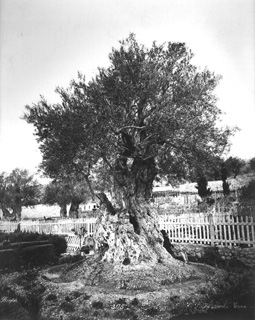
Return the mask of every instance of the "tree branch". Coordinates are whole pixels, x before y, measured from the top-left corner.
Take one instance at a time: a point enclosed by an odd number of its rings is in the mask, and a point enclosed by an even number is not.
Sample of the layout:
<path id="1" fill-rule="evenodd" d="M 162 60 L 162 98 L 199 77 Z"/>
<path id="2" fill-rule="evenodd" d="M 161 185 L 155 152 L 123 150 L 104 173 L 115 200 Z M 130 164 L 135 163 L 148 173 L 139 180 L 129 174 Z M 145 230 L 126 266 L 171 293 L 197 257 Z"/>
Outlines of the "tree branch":
<path id="1" fill-rule="evenodd" d="M 125 129 L 133 129 L 142 130 L 146 128 L 146 126 L 126 126 L 121 128 L 114 132 L 116 133 L 114 134 L 118 134 L 123 133 L 121 132 Z"/>

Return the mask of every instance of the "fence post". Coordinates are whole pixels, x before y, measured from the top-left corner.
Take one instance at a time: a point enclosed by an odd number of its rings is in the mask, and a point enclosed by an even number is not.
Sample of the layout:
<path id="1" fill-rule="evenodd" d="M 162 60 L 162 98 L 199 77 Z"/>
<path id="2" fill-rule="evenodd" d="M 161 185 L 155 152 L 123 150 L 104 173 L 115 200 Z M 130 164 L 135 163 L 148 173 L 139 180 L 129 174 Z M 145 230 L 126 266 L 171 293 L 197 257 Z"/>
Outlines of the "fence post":
<path id="1" fill-rule="evenodd" d="M 210 230 L 210 234 L 211 246 L 214 246 L 215 238 L 215 233 L 213 219 L 213 215 L 211 214 L 209 214 L 208 217 Z"/>

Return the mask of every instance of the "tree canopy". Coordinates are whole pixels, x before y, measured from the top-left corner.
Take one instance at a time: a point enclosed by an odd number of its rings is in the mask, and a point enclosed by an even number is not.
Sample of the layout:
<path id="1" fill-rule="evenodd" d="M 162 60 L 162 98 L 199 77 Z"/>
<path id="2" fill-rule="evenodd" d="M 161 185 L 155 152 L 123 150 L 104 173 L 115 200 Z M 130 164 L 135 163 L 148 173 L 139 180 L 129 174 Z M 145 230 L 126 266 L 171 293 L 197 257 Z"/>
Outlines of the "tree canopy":
<path id="1" fill-rule="evenodd" d="M 80 203 L 90 198 L 89 193 L 88 187 L 84 180 L 80 179 L 76 176 L 69 176 L 69 179 L 56 180 L 56 179 L 51 182 L 45 187 L 43 196 L 42 200 L 44 204 L 55 204 L 57 203 L 60 207 L 60 214 L 63 218 L 67 216 L 67 204 L 71 204 L 69 211 L 69 217 L 78 218 L 78 211 Z"/>
<path id="2" fill-rule="evenodd" d="M 150 196 L 153 180 L 158 173 L 172 173 L 180 177 L 185 177 L 195 171 L 201 172 L 214 157 L 222 155 L 228 146 L 228 139 L 232 132 L 230 128 L 222 128 L 218 124 L 222 112 L 216 105 L 217 100 L 213 92 L 221 77 L 206 69 L 201 70 L 191 63 L 193 55 L 184 43 L 167 43 L 159 46 L 155 41 L 149 49 L 139 44 L 132 33 L 126 40 L 120 42 L 120 47 L 112 50 L 109 56 L 110 64 L 109 68 L 99 68 L 97 76 L 87 83 L 84 76 L 80 74 L 77 81 L 73 80 L 68 89 L 56 88 L 62 103 L 49 104 L 43 96 L 37 104 L 26 107 L 25 120 L 35 126 L 35 131 L 43 156 L 42 167 L 49 176 L 54 177 L 76 171 L 82 172 L 88 177 L 94 165 L 101 159 L 108 167 L 110 174 L 127 195 L 135 194 L 146 198 Z"/>
<path id="3" fill-rule="evenodd" d="M 34 176 L 29 174 L 27 170 L 15 169 L 8 175 L 1 173 L 0 178 L 0 206 L 3 210 L 5 216 L 8 215 L 12 216 L 20 220 L 21 218 L 21 214 L 22 206 L 32 206 L 38 204 L 40 200 L 41 193 L 41 189 L 39 184 L 34 178 Z"/>
<path id="4" fill-rule="evenodd" d="M 50 105 L 43 96 L 38 103 L 26 107 L 25 120 L 34 125 L 36 134 L 43 157 L 42 168 L 50 177 L 67 177 L 72 174 L 82 174 L 92 191 L 91 178 L 100 164 L 107 169 L 107 175 L 112 177 L 115 197 L 111 203 L 103 193 L 99 195 L 103 209 L 97 221 L 97 227 L 94 235 L 97 241 L 107 250 L 104 254 L 104 259 L 110 262 L 125 264 L 150 261 L 154 263 L 169 259 L 169 255 L 163 247 L 163 238 L 156 224 L 156 214 L 146 201 L 151 197 L 153 182 L 157 175 L 172 174 L 178 179 L 190 176 L 197 172 L 202 175 L 208 165 L 212 163 L 227 149 L 229 137 L 232 133 L 232 129 L 219 127 L 221 112 L 216 104 L 217 100 L 213 92 L 221 78 L 207 69 L 201 70 L 191 63 L 193 55 L 184 43 L 167 43 L 159 46 L 155 41 L 149 49 L 136 41 L 135 37 L 132 33 L 126 40 L 120 42 L 119 48 L 113 48 L 109 56 L 110 64 L 108 68 L 99 68 L 96 76 L 88 82 L 81 73 L 77 80 L 73 80 L 67 89 L 57 88 L 57 92 L 60 96 L 62 102 Z"/>

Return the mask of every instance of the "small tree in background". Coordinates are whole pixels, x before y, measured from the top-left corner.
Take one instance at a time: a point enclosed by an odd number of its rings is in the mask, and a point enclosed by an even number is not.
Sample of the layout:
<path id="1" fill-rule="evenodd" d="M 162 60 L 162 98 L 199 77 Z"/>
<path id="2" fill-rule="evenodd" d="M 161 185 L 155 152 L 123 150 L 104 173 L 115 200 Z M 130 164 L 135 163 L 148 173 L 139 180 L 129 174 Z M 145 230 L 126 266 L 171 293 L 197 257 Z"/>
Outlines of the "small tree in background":
<path id="1" fill-rule="evenodd" d="M 242 167 L 244 167 L 245 163 L 245 161 L 237 157 L 228 157 L 224 162 L 224 167 L 226 171 L 228 176 L 231 176 L 229 175 L 233 174 L 235 179 L 240 172 Z"/>
<path id="2" fill-rule="evenodd" d="M 80 181 L 75 178 L 70 176 L 69 179 L 55 180 L 48 184 L 45 188 L 43 198 L 43 203 L 48 204 L 58 204 L 60 207 L 60 213 L 61 217 L 67 217 L 67 204 L 71 204 L 69 211 L 69 217 L 78 218 L 78 211 L 80 203 L 88 199 L 89 195 L 89 191 L 85 181 Z"/>
<path id="3" fill-rule="evenodd" d="M 241 192 L 241 196 L 240 197 L 241 201 L 251 201 L 255 202 L 255 180 L 251 180 L 247 186 L 244 186 Z"/>
<path id="4" fill-rule="evenodd" d="M 21 218 L 22 206 L 32 206 L 37 204 L 40 202 L 41 192 L 41 187 L 38 183 L 34 178 L 34 176 L 29 174 L 28 170 L 15 169 L 8 175 L 1 174 L 1 198 L 0 200 L 2 208 L 4 208 L 3 212 L 6 214 L 10 213 L 11 217 L 15 218 L 19 221 Z"/>
<path id="5" fill-rule="evenodd" d="M 251 159 L 250 159 L 249 163 L 250 165 L 251 171 L 255 172 L 255 157 Z"/>
<path id="6" fill-rule="evenodd" d="M 67 189 L 64 186 L 64 185 L 58 182 L 54 181 L 53 181 L 48 184 L 45 187 L 42 200 L 43 203 L 46 204 L 52 205 L 57 204 L 60 206 L 60 216 L 62 217 L 66 217 L 67 215 L 67 204 L 68 204 L 70 200 L 70 196 Z"/>
<path id="7" fill-rule="evenodd" d="M 206 177 L 203 175 L 199 177 L 197 181 L 197 186 L 194 186 L 197 188 L 199 196 L 203 199 L 205 199 L 211 196 L 212 192 L 210 188 L 206 187 L 208 186 L 208 183 Z"/>
<path id="8" fill-rule="evenodd" d="M 230 186 L 228 182 L 227 181 L 228 175 L 228 171 L 225 165 L 223 164 L 221 171 L 221 178 L 223 182 L 222 184 L 223 190 L 223 192 L 224 196 L 228 196 L 230 193 Z"/>

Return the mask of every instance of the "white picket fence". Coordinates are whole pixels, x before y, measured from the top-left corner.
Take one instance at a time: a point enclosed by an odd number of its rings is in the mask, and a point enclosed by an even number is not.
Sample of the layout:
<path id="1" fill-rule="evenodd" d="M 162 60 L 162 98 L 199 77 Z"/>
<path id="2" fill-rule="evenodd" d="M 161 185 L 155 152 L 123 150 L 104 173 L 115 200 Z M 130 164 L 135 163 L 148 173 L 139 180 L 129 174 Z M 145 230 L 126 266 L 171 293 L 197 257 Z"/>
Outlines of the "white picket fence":
<path id="1" fill-rule="evenodd" d="M 194 215 L 177 216 L 172 215 L 161 217 L 159 222 L 160 230 L 164 229 L 167 233 L 171 243 L 178 242 L 204 244 L 230 246 L 241 246 L 239 245 L 255 246 L 255 222 L 253 216 L 235 216 L 227 214 L 223 215 L 211 215 L 200 214 Z"/>
<path id="2" fill-rule="evenodd" d="M 19 226 L 21 231 L 34 232 L 50 234 L 72 234 L 76 233 L 79 234 L 82 227 L 87 231 L 87 234 L 93 234 L 96 222 L 96 218 L 81 218 L 79 219 L 74 219 L 52 220 L 45 221 L 43 220 L 36 220 L 34 221 L 30 220 L 17 222 L 1 221 L 0 224 L 0 231 L 10 232 L 14 232 Z"/>
<path id="3" fill-rule="evenodd" d="M 165 230 L 169 236 L 170 242 L 174 243 L 178 242 L 230 246 L 241 246 L 239 245 L 255 246 L 255 222 L 253 216 L 235 216 L 228 214 L 215 215 L 199 214 L 188 214 L 179 216 L 171 215 L 160 216 L 158 222 L 160 230 Z M 82 226 L 87 231 L 87 235 L 93 235 L 97 218 L 83 218 L 81 219 L 69 219 L 54 221 L 20 221 L 20 231 L 26 231 L 51 234 L 63 234 L 68 235 L 67 241 L 70 249 L 72 246 L 78 248 L 80 245 L 80 235 Z M 14 222 L 0 221 L 0 230 L 8 232 L 12 232 L 17 229 L 18 223 Z"/>

